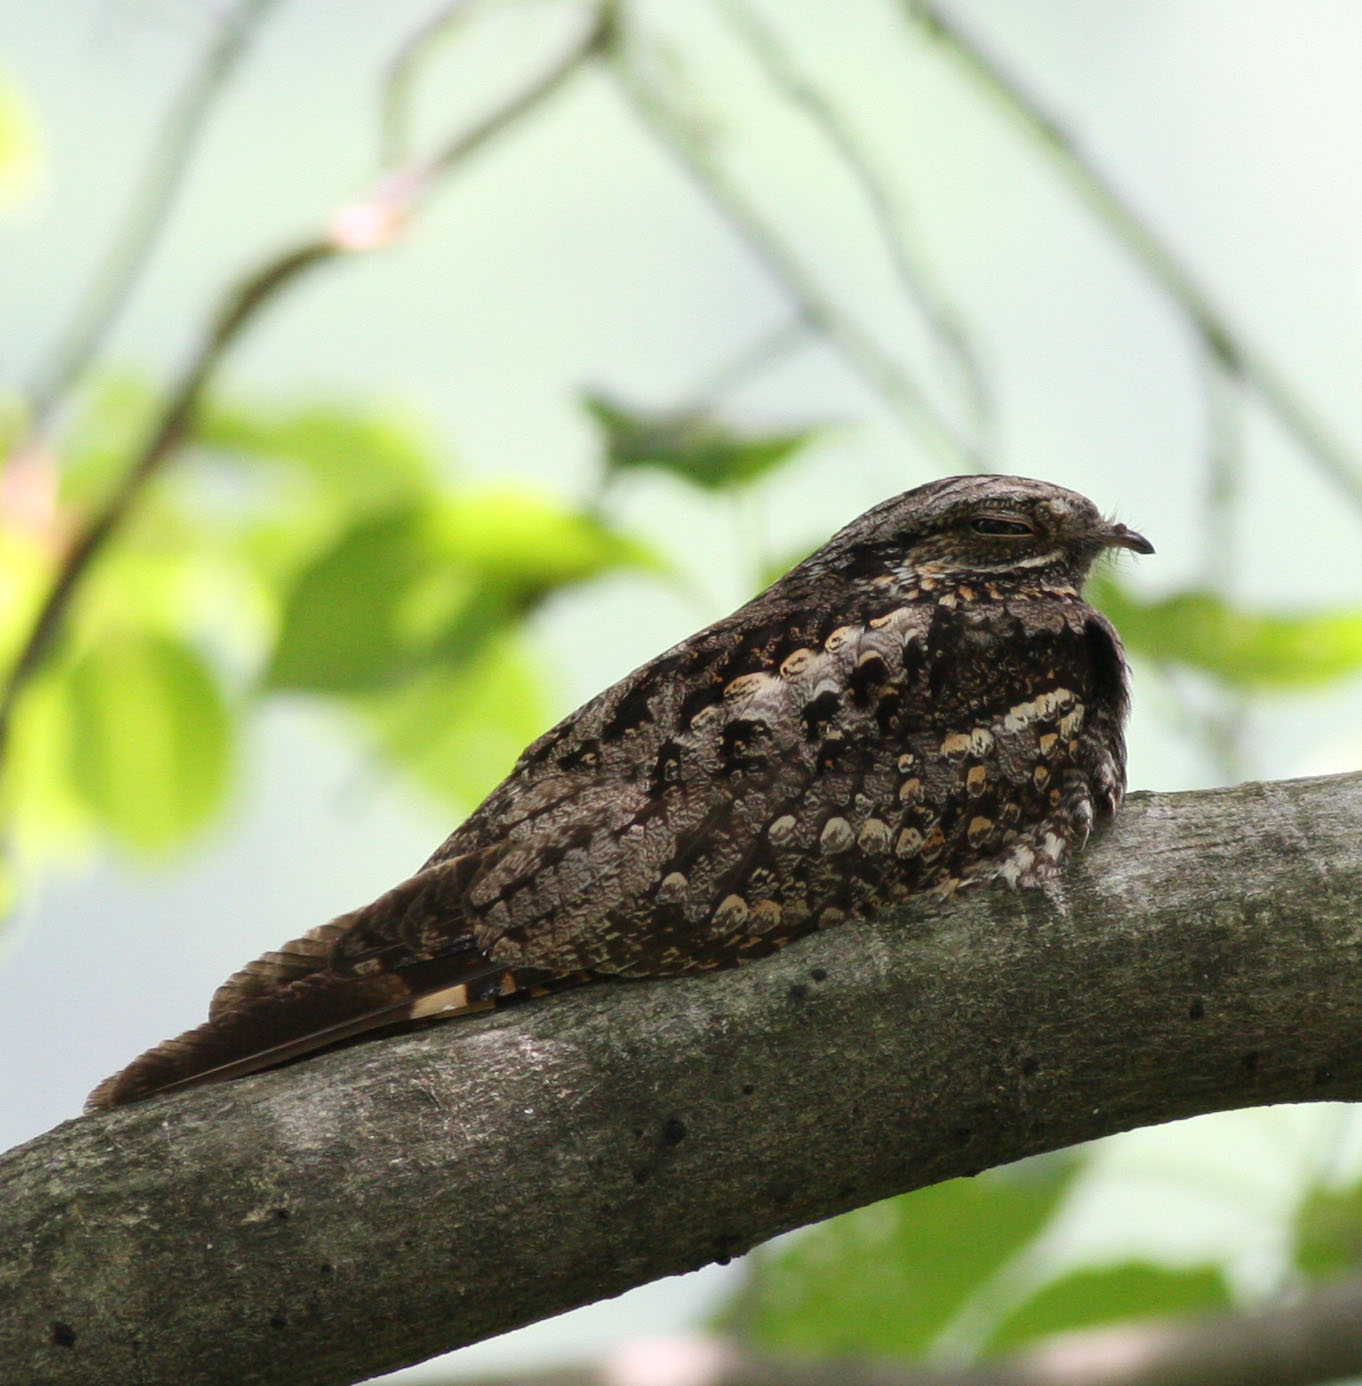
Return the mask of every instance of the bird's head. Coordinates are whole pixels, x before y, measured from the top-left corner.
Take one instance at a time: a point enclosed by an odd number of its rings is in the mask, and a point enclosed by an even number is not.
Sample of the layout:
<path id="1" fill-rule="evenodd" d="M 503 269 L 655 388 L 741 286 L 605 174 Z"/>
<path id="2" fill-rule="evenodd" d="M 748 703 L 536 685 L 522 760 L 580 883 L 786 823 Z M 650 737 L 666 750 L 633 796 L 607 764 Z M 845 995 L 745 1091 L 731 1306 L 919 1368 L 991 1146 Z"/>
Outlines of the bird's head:
<path id="1" fill-rule="evenodd" d="M 1014 476 L 968 475 L 936 480 L 881 503 L 844 528 L 811 560 L 824 570 L 870 582 L 886 573 L 904 584 L 927 578 L 948 586 L 972 577 L 1002 587 L 1017 584 L 1030 588 L 1081 587 L 1098 555 L 1117 547 L 1148 555 L 1154 551 L 1148 540 L 1125 525 L 1105 519 L 1092 502 L 1080 494 L 1046 482 Z"/>

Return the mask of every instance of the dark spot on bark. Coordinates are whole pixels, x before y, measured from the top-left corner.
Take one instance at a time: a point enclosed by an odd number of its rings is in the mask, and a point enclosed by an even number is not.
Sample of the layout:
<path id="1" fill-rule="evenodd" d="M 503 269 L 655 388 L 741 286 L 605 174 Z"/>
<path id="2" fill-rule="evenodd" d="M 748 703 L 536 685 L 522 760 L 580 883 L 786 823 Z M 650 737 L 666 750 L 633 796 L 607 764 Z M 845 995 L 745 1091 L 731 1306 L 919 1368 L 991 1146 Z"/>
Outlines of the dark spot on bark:
<path id="1" fill-rule="evenodd" d="M 633 1168 L 632 1175 L 634 1182 L 641 1185 L 647 1182 L 651 1175 L 651 1171 L 646 1165 Z"/>
<path id="2" fill-rule="evenodd" d="M 1204 1019 L 1205 1011 L 1204 1001 L 1200 998 L 1196 998 L 1190 1004 L 1188 1008 L 1188 1018 L 1194 1020 Z"/>
<path id="3" fill-rule="evenodd" d="M 63 1321 L 52 1321 L 50 1329 L 50 1343 L 54 1346 L 69 1348 L 74 1346 L 77 1336 L 76 1331 Z"/>
<path id="4" fill-rule="evenodd" d="M 280 1206 L 270 1209 L 270 1215 L 273 1220 L 279 1222 L 287 1221 L 290 1216 L 289 1210 L 285 1207 Z"/>
<path id="5" fill-rule="evenodd" d="M 1040 1066 L 1038 1060 L 1033 1057 L 1025 1060 L 1022 1066 L 1022 1072 L 1025 1077 L 1033 1077 L 1038 1071 Z"/>
<path id="6" fill-rule="evenodd" d="M 1314 1076 L 1314 1082 L 1318 1085 L 1328 1084 L 1334 1081 L 1334 1074 L 1332 1069 L 1327 1066 L 1320 1066 L 1315 1069 Z"/>
<path id="7" fill-rule="evenodd" d="M 729 1263 L 741 1245 L 742 1238 L 735 1234 L 721 1234 L 714 1239 L 713 1246 L 713 1258 L 716 1264 L 724 1265 Z"/>
<path id="8" fill-rule="evenodd" d="M 1244 1070 L 1249 1073 L 1255 1072 L 1258 1066 L 1260 1056 L 1257 1051 L 1251 1051 L 1243 1056 L 1241 1060 L 1241 1064 Z"/>
<path id="9" fill-rule="evenodd" d="M 324 1276 L 332 1276 L 335 1272 L 335 1268 L 333 1264 L 328 1261 L 323 1261 L 319 1267 L 320 1273 Z"/>
<path id="10" fill-rule="evenodd" d="M 673 1116 L 668 1118 L 663 1127 L 663 1138 L 668 1144 L 676 1145 L 682 1142 L 688 1133 L 685 1123 L 678 1117 Z"/>
<path id="11" fill-rule="evenodd" d="M 741 1090 L 744 1096 L 751 1096 L 755 1091 L 755 1085 L 752 1083 L 744 1083 Z"/>
<path id="12" fill-rule="evenodd" d="M 972 1140 L 974 1134 L 972 1128 L 962 1126 L 954 1129 L 951 1136 L 957 1145 L 968 1145 Z"/>
<path id="13" fill-rule="evenodd" d="M 282 1314 L 275 1314 L 270 1317 L 269 1322 L 270 1326 L 277 1330 L 281 1330 L 287 1327 L 287 1318 Z"/>
<path id="14" fill-rule="evenodd" d="M 822 968 L 815 968 L 810 971 L 810 976 L 813 981 L 820 982 L 825 981 L 828 975 L 826 970 Z"/>
<path id="15" fill-rule="evenodd" d="M 805 999 L 808 994 L 808 987 L 803 984 L 794 984 L 789 987 L 787 995 L 792 1000 L 797 1001 Z"/>

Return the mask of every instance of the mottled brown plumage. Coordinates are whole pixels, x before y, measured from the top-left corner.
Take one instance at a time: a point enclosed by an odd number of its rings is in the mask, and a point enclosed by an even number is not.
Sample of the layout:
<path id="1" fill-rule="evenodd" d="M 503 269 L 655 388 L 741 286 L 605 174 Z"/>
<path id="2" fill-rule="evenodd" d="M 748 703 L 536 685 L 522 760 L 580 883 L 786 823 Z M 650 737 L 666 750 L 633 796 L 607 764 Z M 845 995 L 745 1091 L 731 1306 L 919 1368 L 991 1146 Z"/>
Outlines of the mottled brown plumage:
<path id="1" fill-rule="evenodd" d="M 1046 483 L 1014 477 L 966 476 L 932 482 L 873 508 L 744 607 L 652 660 L 566 718 L 525 751 L 509 776 L 414 876 L 380 898 L 249 965 L 217 990 L 206 1024 L 147 1053 L 91 1095 L 97 1108 L 270 1066 L 373 1028 L 485 1007 L 504 997 L 598 977 L 648 977 L 722 968 L 764 955 L 800 935 L 896 900 L 995 879 L 1022 886 L 1044 884 L 1123 794 L 1126 673 L 1117 634 L 1079 595 L 1093 561 L 1110 546 L 1152 552 L 1143 537 L 1104 519 L 1086 498 Z"/>

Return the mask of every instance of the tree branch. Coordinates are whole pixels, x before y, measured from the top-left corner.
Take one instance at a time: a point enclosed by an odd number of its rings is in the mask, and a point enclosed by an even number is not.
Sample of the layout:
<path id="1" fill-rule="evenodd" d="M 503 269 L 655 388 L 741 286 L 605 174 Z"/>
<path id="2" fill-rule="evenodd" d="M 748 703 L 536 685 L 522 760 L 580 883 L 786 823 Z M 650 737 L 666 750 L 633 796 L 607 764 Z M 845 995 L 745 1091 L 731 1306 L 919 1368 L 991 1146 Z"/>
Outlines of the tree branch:
<path id="1" fill-rule="evenodd" d="M 878 923 L 842 925 L 750 967 L 698 978 L 595 987 L 417 1035 L 357 1046 L 292 1068 L 68 1123 L 0 1159 L 0 1359 L 25 1386 L 193 1380 L 201 1386 L 322 1386 L 353 1381 L 741 1251 L 782 1231 L 895 1193 L 1130 1127 L 1273 1101 L 1362 1098 L 1362 989 L 1356 984 L 1362 925 L 1362 774 L 1181 795 L 1141 795 L 1068 875 L 1063 908 L 1036 892 L 973 891 L 947 907 L 895 911 Z"/>

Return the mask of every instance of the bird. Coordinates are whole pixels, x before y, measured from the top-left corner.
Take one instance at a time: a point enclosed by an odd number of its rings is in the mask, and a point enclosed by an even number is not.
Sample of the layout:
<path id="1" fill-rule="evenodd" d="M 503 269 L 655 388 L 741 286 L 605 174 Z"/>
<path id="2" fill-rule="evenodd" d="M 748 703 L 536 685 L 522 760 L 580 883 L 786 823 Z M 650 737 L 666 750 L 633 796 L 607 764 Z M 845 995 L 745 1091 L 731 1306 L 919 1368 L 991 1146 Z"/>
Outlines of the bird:
<path id="1" fill-rule="evenodd" d="M 751 962 L 804 935 L 915 897 L 938 900 L 987 881 L 1017 888 L 1053 888 L 1061 866 L 1119 806 L 1125 789 L 1128 670 L 1118 632 L 1081 594 L 1095 560 L 1115 548 L 1152 554 L 1151 542 L 1074 491 L 1027 477 L 975 474 L 936 479 L 875 505 L 742 607 L 642 665 L 533 741 L 501 783 L 415 874 L 376 899 L 251 962 L 215 991 L 206 1024 L 151 1049 L 94 1089 L 86 1107 L 100 1110 L 273 1067 L 369 1033 L 475 1012 L 590 981 L 689 975 Z"/>

